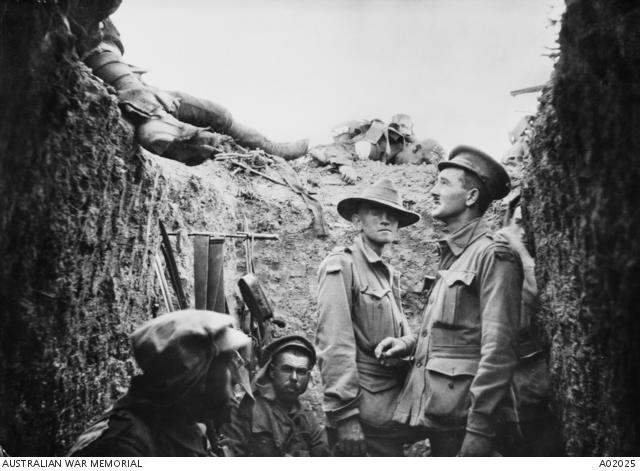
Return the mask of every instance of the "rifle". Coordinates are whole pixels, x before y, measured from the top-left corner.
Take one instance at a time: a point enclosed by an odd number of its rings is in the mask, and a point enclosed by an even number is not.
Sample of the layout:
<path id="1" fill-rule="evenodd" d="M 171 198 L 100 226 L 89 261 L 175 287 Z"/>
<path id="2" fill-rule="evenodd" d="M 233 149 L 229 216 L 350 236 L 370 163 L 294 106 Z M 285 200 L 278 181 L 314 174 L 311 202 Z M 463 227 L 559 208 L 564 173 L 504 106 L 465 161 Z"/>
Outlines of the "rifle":
<path id="1" fill-rule="evenodd" d="M 174 291 L 178 299 L 178 304 L 180 309 L 187 309 L 188 305 L 180 280 L 173 252 L 169 238 L 163 223 L 159 220 L 159 224 L 162 238 L 161 243 L 161 248 L 163 253 Z"/>
<path id="2" fill-rule="evenodd" d="M 156 253 L 154 257 L 154 267 L 155 271 L 159 284 L 161 292 L 165 305 L 167 312 L 173 312 L 173 305 L 171 301 L 168 289 L 167 281 L 166 281 L 160 260 L 159 255 Z"/>
<path id="3" fill-rule="evenodd" d="M 278 240 L 279 236 L 275 234 L 244 232 L 231 233 L 201 232 L 189 232 L 188 236 L 193 236 L 194 258 L 194 288 L 195 308 L 211 310 L 219 312 L 228 312 L 227 300 L 224 295 L 223 264 L 223 246 L 226 238 L 235 238 L 244 239 L 246 244 L 246 251 L 247 271 L 253 272 L 252 258 L 253 254 L 253 240 Z M 181 286 L 177 274 L 177 268 L 174 268 L 176 274 L 175 279 L 171 267 L 175 265 L 175 261 L 171 262 L 173 258 L 167 236 L 178 236 L 177 232 L 166 233 L 166 230 L 163 234 L 163 250 L 171 278 L 172 283 L 180 301 Z M 165 244 L 169 249 L 169 259 L 165 250 Z"/>
<path id="4" fill-rule="evenodd" d="M 258 364 L 262 364 L 262 347 L 270 342 L 273 337 L 273 326 L 284 327 L 286 324 L 284 320 L 274 317 L 272 308 L 255 274 L 249 273 L 240 278 L 238 282 L 238 286 L 242 297 L 249 310 L 251 317 L 248 334 L 255 339 L 258 347 L 257 352 Z"/>
<path id="5" fill-rule="evenodd" d="M 196 308 L 201 305 L 208 309 L 212 308 L 211 283 L 217 286 L 213 291 L 217 291 L 221 288 L 222 255 L 219 249 L 215 255 L 211 250 L 214 245 L 221 249 L 221 243 L 226 238 L 244 239 L 245 245 L 245 258 L 247 274 L 240 278 L 238 285 L 242 298 L 248 309 L 247 322 L 241 322 L 241 329 L 254 340 L 256 355 L 259 365 L 262 360 L 262 347 L 272 340 L 273 326 L 284 327 L 286 321 L 274 317 L 272 308 L 256 276 L 253 272 L 253 244 L 255 240 L 279 240 L 279 236 L 275 234 L 248 232 L 248 222 L 244 222 L 244 230 L 236 233 L 191 232 L 187 234 L 194 237 L 194 263 L 195 277 L 194 288 L 196 300 Z M 212 276 L 219 281 L 214 284 L 212 279 L 208 279 L 213 275 L 212 268 L 220 267 L 214 272 L 219 276 Z M 220 300 L 218 296 L 214 296 L 217 305 Z M 165 232 L 166 236 L 178 234 Z"/>

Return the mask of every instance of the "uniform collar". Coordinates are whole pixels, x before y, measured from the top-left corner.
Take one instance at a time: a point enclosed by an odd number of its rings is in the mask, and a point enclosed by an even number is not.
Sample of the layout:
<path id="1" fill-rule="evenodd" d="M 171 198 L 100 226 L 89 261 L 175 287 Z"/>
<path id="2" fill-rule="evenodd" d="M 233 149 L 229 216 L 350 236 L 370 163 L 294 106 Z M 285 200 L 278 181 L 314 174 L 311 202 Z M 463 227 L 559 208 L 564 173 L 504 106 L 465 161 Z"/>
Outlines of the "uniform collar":
<path id="1" fill-rule="evenodd" d="M 355 239 L 353 246 L 357 248 L 363 255 L 369 264 L 382 263 L 386 265 L 385 263 L 379 255 L 364 242 L 362 233 Z"/>
<path id="2" fill-rule="evenodd" d="M 473 242 L 490 231 L 489 227 L 482 217 L 474 219 L 454 233 L 445 238 L 439 240 L 441 246 L 447 244 L 454 256 L 458 256 Z"/>
<path id="3" fill-rule="evenodd" d="M 277 399 L 275 391 L 272 384 L 270 380 L 265 380 L 255 383 L 255 389 L 259 395 L 268 400 L 280 404 Z M 288 414 L 292 415 L 296 414 L 301 411 L 302 406 L 299 400 L 297 400 Z"/>

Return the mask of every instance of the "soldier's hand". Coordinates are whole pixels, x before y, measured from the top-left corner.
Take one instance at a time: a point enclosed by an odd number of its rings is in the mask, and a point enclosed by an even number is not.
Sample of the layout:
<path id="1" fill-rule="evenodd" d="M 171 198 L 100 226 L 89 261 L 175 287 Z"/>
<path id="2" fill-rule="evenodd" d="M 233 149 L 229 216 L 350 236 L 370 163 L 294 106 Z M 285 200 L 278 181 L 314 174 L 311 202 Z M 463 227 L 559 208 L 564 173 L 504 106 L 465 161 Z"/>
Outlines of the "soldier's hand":
<path id="1" fill-rule="evenodd" d="M 457 456 L 466 456 L 487 457 L 492 455 L 492 439 L 488 437 L 470 432 L 466 432 L 463 442 Z"/>
<path id="2" fill-rule="evenodd" d="M 398 338 L 387 337 L 378 344 L 375 350 L 375 356 L 383 365 L 387 366 L 387 360 L 399 357 L 407 353 L 407 344 Z"/>
<path id="3" fill-rule="evenodd" d="M 355 170 L 351 166 L 345 165 L 341 165 L 338 169 L 342 179 L 348 184 L 355 184 L 357 178 L 357 174 Z"/>
<path id="4" fill-rule="evenodd" d="M 338 438 L 336 446 L 336 452 L 337 456 L 349 456 L 353 457 L 360 456 L 366 456 L 366 444 L 363 432 L 359 420 L 359 416 L 353 416 L 339 422 L 337 428 L 337 434 Z"/>

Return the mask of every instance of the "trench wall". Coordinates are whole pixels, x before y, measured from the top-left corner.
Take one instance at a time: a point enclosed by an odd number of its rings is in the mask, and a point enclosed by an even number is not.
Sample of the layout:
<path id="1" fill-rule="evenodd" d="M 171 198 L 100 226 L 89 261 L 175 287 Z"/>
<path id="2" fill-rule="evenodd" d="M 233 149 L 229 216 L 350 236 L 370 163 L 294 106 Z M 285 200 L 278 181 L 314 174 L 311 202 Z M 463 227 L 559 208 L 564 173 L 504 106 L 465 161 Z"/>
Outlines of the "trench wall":
<path id="1" fill-rule="evenodd" d="M 525 213 L 537 258 L 536 272 L 544 307 L 541 321 L 551 343 L 551 359 L 556 401 L 561 413 L 568 452 L 573 455 L 637 455 L 640 451 L 639 365 L 640 361 L 640 320 L 638 316 L 640 268 L 640 192 L 640 38 L 637 27 L 640 17 L 640 7 L 633 2 L 615 1 L 568 2 L 560 36 L 560 55 L 552 86 L 543 96 L 530 157 L 525 168 L 524 189 Z"/>
<path id="2" fill-rule="evenodd" d="M 224 183 L 206 185 L 194 174 L 172 183 L 171 169 L 162 168 L 155 157 L 144 155 L 135 144 L 131 127 L 122 119 L 113 95 L 77 60 L 74 37 L 61 17 L 64 13 L 56 3 L 8 3 L 1 25 L 0 80 L 2 109 L 0 113 L 0 377 L 0 441 L 12 456 L 65 454 L 77 434 L 124 391 L 135 368 L 130 355 L 128 336 L 135 326 L 157 313 L 159 301 L 152 263 L 158 244 L 158 218 L 162 218 L 170 229 L 192 226 L 207 229 L 233 227 L 233 200 L 227 197 Z M 189 278 L 186 255 L 181 258 L 182 276 Z M 206 220 L 203 216 L 205 208 L 212 213 Z"/>

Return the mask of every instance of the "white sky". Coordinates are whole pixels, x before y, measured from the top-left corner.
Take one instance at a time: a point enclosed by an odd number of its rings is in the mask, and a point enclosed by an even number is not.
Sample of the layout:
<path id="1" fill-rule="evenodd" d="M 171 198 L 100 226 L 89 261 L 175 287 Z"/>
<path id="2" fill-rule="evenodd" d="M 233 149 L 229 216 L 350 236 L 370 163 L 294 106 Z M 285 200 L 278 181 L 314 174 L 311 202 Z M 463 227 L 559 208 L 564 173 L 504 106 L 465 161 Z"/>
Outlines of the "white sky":
<path id="1" fill-rule="evenodd" d="M 275 140 L 284 140 L 311 137 L 314 143 L 330 142 L 330 128 L 343 120 L 375 117 L 388 121 L 394 113 L 407 113 L 413 118 L 418 138 L 435 138 L 448 150 L 459 144 L 472 144 L 499 158 L 509 145 L 507 134 L 520 117 L 537 109 L 537 93 L 511 98 L 509 91 L 547 82 L 553 63 L 546 55 L 555 42 L 557 31 L 549 26 L 549 18 L 559 16 L 560 0 L 180 0 L 125 0 L 113 19 L 120 31 L 125 47 L 125 60 L 150 71 L 144 80 L 159 87 L 180 90 L 215 101 L 229 109 L 237 120 L 256 128 Z"/>

